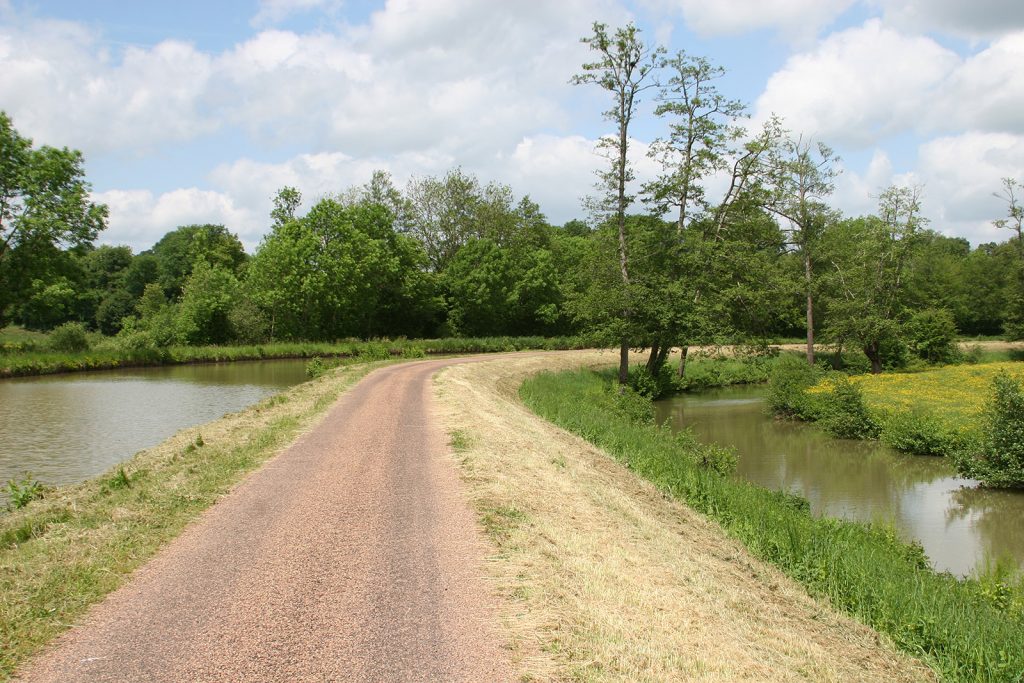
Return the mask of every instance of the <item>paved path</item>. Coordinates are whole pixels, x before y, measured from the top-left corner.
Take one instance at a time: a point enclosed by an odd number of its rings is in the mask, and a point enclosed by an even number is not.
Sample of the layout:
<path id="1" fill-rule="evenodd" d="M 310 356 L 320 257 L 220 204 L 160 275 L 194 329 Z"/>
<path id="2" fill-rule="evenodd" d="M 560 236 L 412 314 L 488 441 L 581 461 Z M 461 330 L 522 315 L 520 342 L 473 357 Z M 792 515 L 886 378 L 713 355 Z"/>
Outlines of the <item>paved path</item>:
<path id="1" fill-rule="evenodd" d="M 510 671 L 497 634 L 497 616 L 480 572 L 482 554 L 472 514 L 461 499 L 456 472 L 444 455 L 445 437 L 431 421 L 431 375 L 452 360 L 390 366 L 372 373 L 340 399 L 323 422 L 215 505 L 117 591 L 89 612 L 86 619 L 25 668 L 21 681 L 492 681 L 509 679 Z"/>

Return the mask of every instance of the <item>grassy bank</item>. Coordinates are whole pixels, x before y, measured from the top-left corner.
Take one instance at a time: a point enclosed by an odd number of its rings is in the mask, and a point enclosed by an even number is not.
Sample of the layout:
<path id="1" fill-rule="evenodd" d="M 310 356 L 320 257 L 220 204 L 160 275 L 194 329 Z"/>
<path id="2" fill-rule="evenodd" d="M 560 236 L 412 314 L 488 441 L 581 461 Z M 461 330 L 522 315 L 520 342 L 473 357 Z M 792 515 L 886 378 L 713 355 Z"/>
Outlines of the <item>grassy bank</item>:
<path id="1" fill-rule="evenodd" d="M 622 400 L 609 390 L 609 377 L 587 371 L 537 375 L 523 383 L 520 394 L 525 403 L 542 416 L 597 445 L 665 492 L 715 520 L 726 532 L 743 542 L 755 556 L 773 564 L 817 595 L 890 637 L 899 648 L 926 661 L 950 681 L 1019 681 L 1024 675 L 1024 589 L 998 577 L 963 581 L 930 570 L 920 549 L 900 542 L 891 529 L 811 516 L 805 500 L 763 489 L 716 473 L 706 466 L 700 445 L 644 421 L 642 407 L 633 399 Z"/>
<path id="2" fill-rule="evenodd" d="M 286 342 L 244 346 L 177 346 L 136 350 L 120 348 L 114 339 L 101 339 L 88 350 L 74 353 L 48 350 L 43 335 L 12 337 L 0 345 L 0 378 L 93 370 L 193 363 L 295 358 L 332 357 L 378 360 L 393 357 L 420 357 L 437 354 L 457 354 L 535 350 L 559 350 L 588 348 L 590 341 L 580 337 L 501 337 L 418 340 L 399 339 L 395 340 L 347 341 L 332 343 L 308 342 Z"/>
<path id="3" fill-rule="evenodd" d="M 265 400 L 251 408 L 197 428 L 188 429 L 156 447 L 143 451 L 108 474 L 81 484 L 50 490 L 23 508 L 0 514 L 0 678 L 6 679 L 19 663 L 65 629 L 90 606 L 118 587 L 136 569 L 237 482 L 312 425 L 341 394 L 380 363 L 364 363 L 345 366 Z"/>

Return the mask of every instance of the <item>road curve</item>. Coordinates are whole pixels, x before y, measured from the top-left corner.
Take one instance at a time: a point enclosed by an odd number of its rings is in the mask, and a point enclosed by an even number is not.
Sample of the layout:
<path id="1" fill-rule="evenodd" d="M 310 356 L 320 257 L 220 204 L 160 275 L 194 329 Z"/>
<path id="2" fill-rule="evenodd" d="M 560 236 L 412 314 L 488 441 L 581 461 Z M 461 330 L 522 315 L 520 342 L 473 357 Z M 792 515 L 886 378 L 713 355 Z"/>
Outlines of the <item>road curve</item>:
<path id="1" fill-rule="evenodd" d="M 127 584 L 89 611 L 85 619 L 25 667 L 17 681 L 499 681 L 511 678 L 511 669 L 498 637 L 496 605 L 481 577 L 484 550 L 452 464 L 445 457 L 445 438 L 431 418 L 431 375 L 457 359 L 395 365 L 373 372 L 337 401 L 322 422 L 227 495 L 134 575 Z"/>

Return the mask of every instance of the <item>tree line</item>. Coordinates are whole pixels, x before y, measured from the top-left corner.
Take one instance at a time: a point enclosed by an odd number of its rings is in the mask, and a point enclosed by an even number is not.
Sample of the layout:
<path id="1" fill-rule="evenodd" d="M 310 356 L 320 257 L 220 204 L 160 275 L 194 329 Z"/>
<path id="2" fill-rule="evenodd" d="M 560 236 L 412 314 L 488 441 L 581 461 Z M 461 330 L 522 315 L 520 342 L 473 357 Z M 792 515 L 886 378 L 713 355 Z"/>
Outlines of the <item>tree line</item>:
<path id="1" fill-rule="evenodd" d="M 274 198 L 266 236 L 251 256 L 225 225 L 180 225 L 144 251 L 94 244 L 106 221 L 106 208 L 91 202 L 80 152 L 33 146 L 0 112 L 0 320 L 43 331 L 72 320 L 136 346 L 392 337 L 585 334 L 622 350 L 621 379 L 628 380 L 628 349 L 647 349 L 646 372 L 665 373 L 669 351 L 689 346 L 806 336 L 809 362 L 817 340 L 862 354 L 876 371 L 913 353 L 937 361 L 931 339 L 952 334 L 1024 336 L 1024 247 L 1018 182 L 1007 178 L 1001 192 L 1007 211 L 996 223 L 1009 231 L 1008 241 L 978 246 L 931 231 L 921 213 L 920 189 L 896 186 L 880 191 L 875 215 L 846 218 L 829 205 L 838 159 L 826 145 L 789 132 L 775 117 L 753 132 L 744 128 L 745 107 L 718 90 L 724 70 L 703 58 L 645 45 L 633 25 L 611 31 L 599 23 L 585 41 L 596 56 L 572 82 L 607 92 L 613 132 L 598 143 L 607 163 L 598 175 L 597 192 L 586 204 L 586 219 L 552 226 L 536 203 L 500 183 L 485 183 L 458 167 L 440 177 L 416 177 L 400 188 L 381 170 L 365 184 L 321 198 L 304 214 L 299 190 L 283 187 Z M 649 146 L 663 172 L 634 193 L 630 130 L 647 95 L 668 132 Z"/>

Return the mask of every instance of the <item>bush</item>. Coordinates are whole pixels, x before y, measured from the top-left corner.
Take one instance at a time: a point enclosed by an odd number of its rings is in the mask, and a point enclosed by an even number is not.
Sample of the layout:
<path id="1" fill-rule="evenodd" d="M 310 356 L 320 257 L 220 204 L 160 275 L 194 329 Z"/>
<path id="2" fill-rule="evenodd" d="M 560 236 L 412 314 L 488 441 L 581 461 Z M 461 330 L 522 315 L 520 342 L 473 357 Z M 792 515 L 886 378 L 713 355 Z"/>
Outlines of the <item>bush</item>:
<path id="1" fill-rule="evenodd" d="M 318 378 L 326 372 L 328 368 L 319 356 L 313 356 L 307 363 L 305 369 L 307 375 L 311 378 Z"/>
<path id="2" fill-rule="evenodd" d="M 82 324 L 75 322 L 70 322 L 59 326 L 50 333 L 49 340 L 49 344 L 52 349 L 56 351 L 74 353 L 80 352 L 88 350 L 90 346 L 85 328 Z"/>
<path id="3" fill-rule="evenodd" d="M 631 368 L 629 374 L 629 385 L 634 391 L 651 400 L 655 400 L 673 392 L 675 387 L 672 369 L 667 364 L 662 366 L 657 375 L 651 373 L 646 364 Z"/>
<path id="4" fill-rule="evenodd" d="M 877 438 L 880 428 L 870 414 L 864 402 L 861 390 L 842 375 L 837 375 L 833 381 L 833 390 L 823 397 L 819 407 L 819 421 L 823 428 L 832 435 L 840 438 L 857 439 Z"/>
<path id="5" fill-rule="evenodd" d="M 944 309 L 928 309 L 914 314 L 906 326 L 907 341 L 910 351 L 920 358 L 930 363 L 948 364 L 958 362 L 963 358 L 957 343 L 957 331 L 955 321 L 951 313 Z"/>
<path id="6" fill-rule="evenodd" d="M 986 485 L 995 487 L 1024 488 L 1024 385 L 1005 372 L 1001 372 L 993 380 L 989 402 L 986 407 L 982 435 L 976 446 L 963 449 L 954 456 L 955 464 L 962 475 L 980 480 Z"/>
<path id="7" fill-rule="evenodd" d="M 937 416 L 919 411 L 893 413 L 884 419 L 880 438 L 887 446 L 918 455 L 942 456 L 951 454 L 964 447 L 965 443 L 964 437 Z"/>
<path id="8" fill-rule="evenodd" d="M 817 401 L 805 391 L 816 384 L 822 375 L 820 369 L 808 365 L 803 357 L 792 354 L 783 354 L 778 359 L 770 376 L 767 397 L 767 404 L 773 413 L 808 420 L 816 419 Z"/>
<path id="9" fill-rule="evenodd" d="M 629 387 L 624 387 L 614 382 L 609 385 L 608 391 L 614 396 L 614 404 L 616 411 L 629 420 L 633 424 L 649 425 L 654 423 L 654 407 L 652 401 L 646 396 Z"/>

